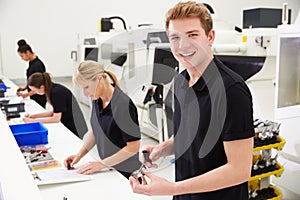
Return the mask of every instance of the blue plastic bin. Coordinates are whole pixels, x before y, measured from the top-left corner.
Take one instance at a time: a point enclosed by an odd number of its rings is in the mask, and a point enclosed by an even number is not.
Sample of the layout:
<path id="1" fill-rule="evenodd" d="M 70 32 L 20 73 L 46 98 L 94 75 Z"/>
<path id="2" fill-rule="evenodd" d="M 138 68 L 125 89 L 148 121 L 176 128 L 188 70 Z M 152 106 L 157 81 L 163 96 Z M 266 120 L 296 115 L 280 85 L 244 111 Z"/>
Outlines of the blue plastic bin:
<path id="1" fill-rule="evenodd" d="M 0 89 L 1 87 L 4 91 L 5 92 L 6 92 L 7 88 L 5 84 L 4 83 L 0 83 Z"/>
<path id="2" fill-rule="evenodd" d="M 48 144 L 48 131 L 41 122 L 33 122 L 31 123 L 20 124 L 14 125 L 9 125 L 10 128 L 19 146 L 33 145 L 44 144 Z"/>

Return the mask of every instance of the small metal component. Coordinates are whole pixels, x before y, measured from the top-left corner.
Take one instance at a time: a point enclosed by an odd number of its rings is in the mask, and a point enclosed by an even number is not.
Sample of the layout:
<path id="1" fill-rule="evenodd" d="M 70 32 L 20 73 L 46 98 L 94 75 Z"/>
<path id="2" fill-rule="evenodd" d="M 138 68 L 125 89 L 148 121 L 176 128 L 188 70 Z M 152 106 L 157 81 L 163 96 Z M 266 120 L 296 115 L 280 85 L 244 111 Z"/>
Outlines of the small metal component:
<path id="1" fill-rule="evenodd" d="M 26 163 L 30 163 L 31 161 L 30 155 L 32 155 L 30 153 L 26 152 L 23 154 L 25 159 Z"/>
<path id="2" fill-rule="evenodd" d="M 264 150 L 260 153 L 262 153 L 261 156 L 261 164 L 265 166 L 263 167 L 260 168 L 269 167 L 271 165 L 270 161 L 271 155 L 269 151 L 265 150 Z"/>
<path id="3" fill-rule="evenodd" d="M 150 158 L 149 159 L 150 154 L 147 150 L 143 150 L 142 152 L 144 156 L 146 162 L 150 162 L 148 163 L 152 164 L 152 162 Z"/>
<path id="4" fill-rule="evenodd" d="M 250 195 L 252 198 L 256 198 L 254 197 L 258 196 L 257 189 L 257 187 L 255 190 L 251 191 Z"/>
<path id="5" fill-rule="evenodd" d="M 259 159 L 257 159 L 252 168 L 254 169 L 252 170 L 256 170 L 259 169 L 258 163 L 259 161 Z"/>
<path id="6" fill-rule="evenodd" d="M 271 159 L 271 155 L 267 156 L 269 157 L 264 158 L 265 162 L 265 167 L 268 167 L 272 165 Z"/>
<path id="7" fill-rule="evenodd" d="M 35 173 L 32 173 L 34 180 L 36 179 L 40 181 L 41 181 L 41 179 L 38 175 L 36 171 Z"/>
<path id="8" fill-rule="evenodd" d="M 277 162 L 278 152 L 273 159 L 272 157 L 270 160 L 271 165 L 274 165 L 272 166 L 276 165 Z"/>
<path id="9" fill-rule="evenodd" d="M 265 168 L 266 164 L 265 165 L 265 161 L 261 160 L 258 165 L 259 168 L 261 169 Z"/>
<path id="10" fill-rule="evenodd" d="M 264 130 L 260 133 L 259 132 L 258 136 L 260 140 L 265 140 L 268 136 L 266 133 L 266 129 Z"/>
<path id="11" fill-rule="evenodd" d="M 266 134 L 268 139 L 270 139 L 274 136 L 273 131 L 272 131 L 274 126 L 272 125 L 270 125 L 267 129 Z"/>
<path id="12" fill-rule="evenodd" d="M 276 123 L 276 124 L 273 128 L 272 132 L 274 133 L 272 134 L 279 135 L 279 131 L 281 124 L 282 123 Z"/>
<path id="13" fill-rule="evenodd" d="M 277 161 L 276 159 L 271 159 L 270 163 L 271 163 L 272 166 L 276 165 Z"/>
<path id="14" fill-rule="evenodd" d="M 268 167 L 272 165 L 272 164 L 270 159 L 268 159 L 267 161 L 266 159 L 265 166 Z"/>
<path id="15" fill-rule="evenodd" d="M 136 177 L 134 178 L 138 178 L 142 176 L 143 176 L 142 171 L 145 167 L 146 168 L 147 167 L 143 164 L 142 164 L 139 169 L 134 171 L 135 172 L 132 172 L 131 176 Z"/>
<path id="16" fill-rule="evenodd" d="M 255 129 L 261 122 L 261 120 L 259 119 L 255 119 L 254 124 Z"/>
<path id="17" fill-rule="evenodd" d="M 137 171 L 136 169 L 133 173 L 132 171 L 131 177 L 132 176 L 136 178 L 140 178 L 139 177 L 143 176 L 142 171 L 144 169 L 146 169 L 146 165 L 143 163 Z M 150 162 L 148 163 L 152 164 L 152 162 L 150 158 L 149 157 L 150 153 L 146 150 L 143 150 L 142 152 L 144 156 L 146 162 Z"/>
<path id="18" fill-rule="evenodd" d="M 72 167 L 70 162 L 68 162 L 67 165 L 67 169 L 70 170 L 74 169 L 74 167 Z"/>
<path id="19" fill-rule="evenodd" d="M 43 152 L 42 151 L 38 153 L 37 154 L 30 158 L 30 162 L 35 162 L 39 160 L 39 158 L 38 157 L 42 155 Z"/>

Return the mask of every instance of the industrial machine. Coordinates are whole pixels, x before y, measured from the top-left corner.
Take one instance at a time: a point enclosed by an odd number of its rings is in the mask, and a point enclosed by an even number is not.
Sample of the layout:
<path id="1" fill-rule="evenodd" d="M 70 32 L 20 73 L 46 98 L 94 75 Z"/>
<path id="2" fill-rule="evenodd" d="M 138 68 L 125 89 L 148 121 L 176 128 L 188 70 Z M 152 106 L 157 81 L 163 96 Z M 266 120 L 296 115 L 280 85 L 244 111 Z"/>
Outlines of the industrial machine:
<path id="1" fill-rule="evenodd" d="M 300 38 L 300 15 L 294 24 L 289 26 L 291 11 L 286 9 L 275 9 L 257 8 L 243 11 L 243 28 L 239 28 L 221 20 L 214 18 L 214 28 L 216 32 L 216 36 L 212 50 L 228 67 L 242 76 L 246 82 L 252 94 L 253 102 L 254 118 L 273 120 L 281 124 L 281 135 L 286 141 L 285 148 L 279 154 L 278 159 L 285 167 L 285 172 L 280 179 L 272 180 L 275 184 L 290 189 L 298 199 L 300 195 L 297 189 L 299 181 L 294 174 L 300 174 L 300 140 L 299 136 L 300 104 L 300 66 L 299 62 Z M 94 35 L 79 37 L 76 66 L 83 60 L 94 60 L 104 65 L 106 69 L 112 70 L 118 77 L 122 90 L 130 96 L 138 107 L 141 129 L 143 133 L 156 139 L 160 142 L 166 140 L 171 133 L 172 128 L 170 124 L 172 105 L 169 101 L 168 95 L 171 88 L 173 78 L 179 70 L 180 66 L 171 53 L 168 39 L 163 30 L 146 27 L 132 31 L 123 30 L 119 31 L 100 32 Z M 78 88 L 77 97 L 84 103 L 90 106 L 90 101 Z M 290 181 L 290 185 L 283 185 Z"/>
<path id="2" fill-rule="evenodd" d="M 221 60 L 229 67 L 241 75 L 245 80 L 251 91 L 253 97 L 254 115 L 255 118 L 274 120 L 275 94 L 276 66 L 278 43 L 278 25 L 291 23 L 291 9 L 288 10 L 287 3 L 284 3 L 282 8 L 253 8 L 243 10 L 243 28 L 237 28 L 221 20 L 215 19 L 214 21 L 216 25 L 216 37 L 215 44 L 213 47 L 215 54 L 220 56 Z"/>
<path id="3" fill-rule="evenodd" d="M 165 112 L 158 111 L 158 113 L 154 114 L 159 109 L 166 110 L 164 103 L 171 85 L 172 79 L 174 72 L 179 71 L 180 66 L 174 58 L 171 53 L 166 33 L 162 30 L 149 27 L 143 27 L 132 31 L 122 30 L 118 31 L 98 32 L 96 35 L 79 37 L 76 66 L 83 60 L 94 60 L 104 65 L 106 69 L 113 71 L 117 75 L 122 90 L 128 94 L 134 101 L 139 109 L 140 123 L 144 133 L 161 141 L 167 138 L 170 133 L 170 128 L 164 131 L 164 136 L 157 134 L 162 127 L 167 128 L 167 117 Z M 216 31 L 216 36 L 214 44 L 212 48 L 215 54 L 229 67 L 241 75 L 247 83 L 253 95 L 254 109 L 255 118 L 270 119 L 274 119 L 275 76 L 276 62 L 277 36 L 277 29 L 275 25 L 269 26 L 258 24 L 249 25 L 250 21 L 244 20 L 248 27 L 241 29 L 221 20 L 214 18 L 214 24 Z M 76 95 L 80 101 L 89 106 L 91 105 L 89 98 L 85 97 L 82 92 L 78 89 Z M 171 68 L 163 67 L 167 71 L 163 73 L 161 69 L 157 68 L 158 64 L 165 66 L 171 66 Z M 105 22 L 108 20 L 102 20 L 100 25 L 105 24 L 110 28 L 112 24 Z M 155 82 L 159 82 L 162 77 L 166 80 L 158 84 Z M 252 10 L 246 12 L 251 15 Z M 146 98 L 151 99 L 144 103 Z M 151 111 L 154 106 L 156 111 Z M 210 12 L 214 12 L 210 6 Z M 165 76 L 168 74 L 172 75 L 169 77 Z M 264 12 L 264 9 L 258 11 Z M 166 120 L 161 121 L 162 118 Z"/>
<path id="4" fill-rule="evenodd" d="M 247 67 L 247 59 L 250 63 L 245 72 L 251 73 L 252 69 L 254 70 L 263 63 L 262 68 L 255 74 L 247 79 L 246 82 L 250 89 L 253 97 L 254 115 L 255 118 L 273 120 L 281 124 L 281 135 L 286 141 L 285 147 L 277 152 L 278 156 L 278 160 L 284 167 L 284 173 L 278 178 L 272 177 L 270 181 L 281 189 L 285 198 L 290 199 L 300 199 L 300 194 L 298 189 L 300 172 L 300 139 L 299 135 L 300 107 L 300 63 L 299 59 L 300 45 L 300 18 L 299 14 L 294 24 L 290 24 L 290 20 L 291 11 L 287 9 L 284 3 L 282 11 L 277 15 L 282 15 L 282 18 L 270 13 L 271 18 L 277 19 L 282 21 L 274 27 L 266 27 L 264 19 L 257 19 L 259 23 L 254 26 L 243 27 L 242 32 L 233 34 L 232 32 L 217 30 L 216 44 L 213 48 L 216 54 L 229 60 L 227 64 L 231 68 L 236 63 L 232 57 L 242 62 L 244 58 L 246 65 L 237 65 L 240 67 Z M 261 15 L 256 12 L 269 12 L 271 9 L 253 9 L 252 11 L 256 13 L 256 17 Z M 265 62 L 252 60 L 256 57 L 265 58 Z M 247 75 L 240 73 L 243 77 Z M 239 70 L 232 68 L 239 73 Z M 222 60 L 226 63 L 228 60 Z M 275 9 L 276 13 L 279 10 Z"/>
<path id="5" fill-rule="evenodd" d="M 278 27 L 278 45 L 276 69 L 275 106 L 275 119 L 282 124 L 281 127 L 282 135 L 286 141 L 286 145 L 279 157 L 279 158 L 285 167 L 285 171 L 280 179 L 274 179 L 273 181 L 283 189 L 287 195 L 287 199 L 300 199 L 300 193 L 298 189 L 300 182 L 299 178 L 300 174 L 300 131 L 299 133 L 300 125 L 299 126 L 300 118 L 300 62 L 299 58 L 300 52 L 300 15 L 299 13 L 294 24 L 290 25 L 284 24 Z"/>
<path id="6" fill-rule="evenodd" d="M 128 94 L 137 106 L 139 114 L 142 133 L 158 140 L 163 141 L 168 138 L 169 132 L 167 129 L 167 123 L 164 102 L 173 78 L 177 73 L 174 73 L 174 69 L 178 70 L 178 63 L 171 53 L 166 32 L 160 29 L 152 28 L 148 26 L 144 26 L 132 31 L 127 31 L 124 24 L 124 30 L 107 30 L 112 27 L 108 19 L 106 17 L 105 20 L 101 20 L 101 30 L 105 30 L 94 35 L 88 36 L 79 36 L 77 50 L 71 52 L 71 57 L 75 62 L 76 68 L 79 63 L 85 60 L 93 60 L 98 62 L 103 65 L 105 69 L 113 71 L 116 75 L 119 81 L 120 86 L 123 91 Z M 80 88 L 75 88 L 75 95 L 79 101 L 89 107 L 91 107 L 91 102 L 90 98 L 85 96 Z"/>
<path id="7" fill-rule="evenodd" d="M 237 65 L 243 67 L 242 71 L 250 73 L 263 63 L 261 69 L 251 77 L 246 77 L 246 82 L 250 89 L 253 97 L 254 115 L 255 118 L 274 120 L 281 125 L 281 135 L 287 143 L 283 149 L 278 149 L 278 160 L 284 167 L 284 173 L 278 178 L 271 177 L 268 181 L 278 186 L 283 193 L 284 198 L 291 199 L 300 199 L 300 194 L 298 189 L 300 172 L 300 138 L 299 134 L 300 108 L 300 63 L 299 59 L 300 45 L 300 15 L 296 20 L 295 24 L 290 25 L 290 20 L 291 11 L 287 9 L 287 4 L 284 4 L 282 10 L 278 13 L 279 9 L 273 9 L 277 13 L 269 14 L 269 18 L 273 18 L 272 23 L 277 20 L 283 20 L 278 23 L 269 27 L 265 24 L 264 18 L 258 19 L 262 12 L 270 12 L 271 9 L 252 9 L 250 15 L 257 18 L 255 26 L 248 25 L 242 29 L 242 33 L 216 30 L 216 45 L 212 48 L 216 54 L 229 60 L 227 64 L 231 69 L 235 63 L 234 58 L 241 62 L 244 58 L 246 65 L 242 64 Z M 265 61 L 259 60 L 255 61 L 256 57 L 265 58 Z M 247 59 L 250 63 L 248 69 L 244 69 L 247 65 Z M 244 78 L 247 74 L 240 73 Z M 240 72 L 233 67 L 233 70 Z M 222 60 L 226 63 L 228 60 Z"/>

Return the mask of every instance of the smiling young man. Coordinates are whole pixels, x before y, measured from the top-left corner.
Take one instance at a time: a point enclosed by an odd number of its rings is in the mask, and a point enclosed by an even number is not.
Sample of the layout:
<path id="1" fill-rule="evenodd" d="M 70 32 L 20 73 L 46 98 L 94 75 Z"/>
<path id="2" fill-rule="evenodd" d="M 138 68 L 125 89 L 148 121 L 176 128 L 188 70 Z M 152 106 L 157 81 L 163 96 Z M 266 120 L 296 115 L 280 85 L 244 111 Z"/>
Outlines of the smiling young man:
<path id="1" fill-rule="evenodd" d="M 174 79 L 174 135 L 168 140 L 156 146 L 148 146 L 142 147 L 150 152 L 150 159 L 154 162 L 164 156 L 175 154 L 175 176 L 176 182 L 174 183 L 145 171 L 145 176 L 149 179 L 143 178 L 143 184 L 139 184 L 138 180 L 131 176 L 130 183 L 134 192 L 149 195 L 174 195 L 173 200 L 192 200 L 196 199 L 211 200 L 241 200 L 248 199 L 248 186 L 247 182 L 251 175 L 253 139 L 254 134 L 253 121 L 252 98 L 249 90 L 241 77 L 229 69 L 213 55 L 211 48 L 215 37 L 211 16 L 206 7 L 200 3 L 190 2 L 180 2 L 168 11 L 166 19 L 166 28 L 169 38 L 173 54 L 185 69 Z"/>

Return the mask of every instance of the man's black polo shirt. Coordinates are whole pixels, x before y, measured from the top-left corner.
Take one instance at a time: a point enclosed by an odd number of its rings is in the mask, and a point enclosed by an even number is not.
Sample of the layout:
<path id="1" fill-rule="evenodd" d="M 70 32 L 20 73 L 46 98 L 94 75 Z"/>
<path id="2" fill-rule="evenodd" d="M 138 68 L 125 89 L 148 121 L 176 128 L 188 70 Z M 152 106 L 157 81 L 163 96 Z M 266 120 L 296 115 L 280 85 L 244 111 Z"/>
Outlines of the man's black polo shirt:
<path id="1" fill-rule="evenodd" d="M 189 74 L 185 70 L 175 78 L 174 87 L 175 100 L 174 111 L 174 130 L 176 182 L 200 175 L 226 164 L 227 161 L 223 143 L 224 141 L 228 141 L 248 138 L 254 136 L 253 120 L 252 99 L 250 91 L 240 76 L 235 73 L 225 66 L 215 57 L 209 65 L 199 80 L 191 87 L 188 86 Z M 248 199 L 248 184 L 246 182 L 235 186 L 211 192 L 173 196 L 175 200 L 241 200 Z"/>

